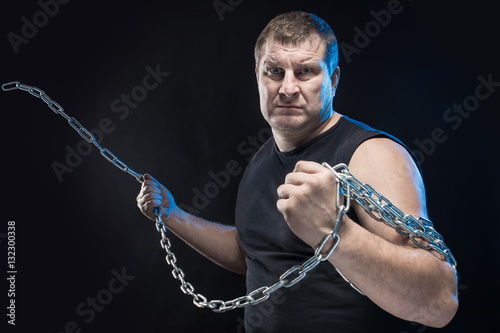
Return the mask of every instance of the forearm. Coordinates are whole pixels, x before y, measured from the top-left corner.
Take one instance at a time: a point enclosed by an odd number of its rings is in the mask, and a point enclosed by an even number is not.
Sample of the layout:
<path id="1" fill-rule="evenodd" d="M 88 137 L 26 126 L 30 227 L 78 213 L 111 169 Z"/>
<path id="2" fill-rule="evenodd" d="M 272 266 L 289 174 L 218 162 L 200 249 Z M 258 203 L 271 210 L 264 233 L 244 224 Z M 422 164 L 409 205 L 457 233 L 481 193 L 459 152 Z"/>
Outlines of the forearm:
<path id="1" fill-rule="evenodd" d="M 233 226 L 228 226 L 208 221 L 190 214 L 176 207 L 170 216 L 163 216 L 163 220 L 169 230 L 198 252 L 222 267 L 239 274 L 246 274 L 245 252 L 240 248 L 240 243 L 237 236 L 236 230 Z"/>
<path id="2" fill-rule="evenodd" d="M 456 311 L 458 302 L 456 296 L 456 275 L 449 264 L 437 258 L 431 252 L 421 249 L 408 246 L 393 244 L 370 232 L 346 218 L 340 230 L 341 240 L 337 248 L 329 260 L 338 270 L 376 304 L 388 312 L 400 318 L 421 323 L 428 326 L 441 327 L 447 324 L 453 317 Z"/>

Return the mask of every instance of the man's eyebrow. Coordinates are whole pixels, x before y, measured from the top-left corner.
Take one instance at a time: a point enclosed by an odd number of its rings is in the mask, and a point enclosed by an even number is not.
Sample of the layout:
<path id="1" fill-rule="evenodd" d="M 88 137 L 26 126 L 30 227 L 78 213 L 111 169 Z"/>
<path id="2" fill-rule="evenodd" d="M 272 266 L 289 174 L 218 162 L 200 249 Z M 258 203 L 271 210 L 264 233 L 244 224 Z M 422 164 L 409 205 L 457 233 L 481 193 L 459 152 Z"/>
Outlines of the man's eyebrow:
<path id="1" fill-rule="evenodd" d="M 315 60 L 307 60 L 309 61 L 304 61 L 300 63 L 299 64 L 300 67 L 320 67 L 321 65 L 321 61 Z"/>
<path id="2" fill-rule="evenodd" d="M 302 61 L 295 64 L 293 64 L 297 67 L 302 67 L 300 68 L 307 67 L 321 67 L 321 60 L 317 59 L 309 58 L 307 59 Z M 281 63 L 281 62 L 275 59 L 271 58 L 263 60 L 263 66 L 279 67 Z"/>
<path id="3" fill-rule="evenodd" d="M 263 64 L 266 65 L 268 65 L 275 66 L 279 64 L 279 62 L 272 58 L 264 60 Z"/>

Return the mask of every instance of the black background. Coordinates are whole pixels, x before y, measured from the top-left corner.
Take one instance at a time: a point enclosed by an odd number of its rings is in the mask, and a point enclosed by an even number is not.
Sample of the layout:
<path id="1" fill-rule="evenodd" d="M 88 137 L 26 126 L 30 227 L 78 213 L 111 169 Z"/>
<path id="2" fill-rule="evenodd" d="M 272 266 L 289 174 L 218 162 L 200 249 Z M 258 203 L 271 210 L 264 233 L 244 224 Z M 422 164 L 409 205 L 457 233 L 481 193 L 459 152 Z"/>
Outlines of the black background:
<path id="1" fill-rule="evenodd" d="M 209 174 L 223 171 L 231 160 L 243 169 L 250 155 L 251 137 L 264 136 L 266 125 L 260 115 L 254 72 L 253 47 L 258 35 L 268 21 L 279 13 L 298 9 L 316 13 L 332 25 L 340 41 L 355 46 L 356 31 L 375 19 L 369 12 L 386 9 L 389 1 L 225 1 L 231 9 L 218 14 L 212 1 L 72 1 L 59 7 L 56 14 L 39 24 L 38 32 L 15 50 L 7 34 L 22 35 L 23 17 L 31 22 L 42 7 L 35 1 L 19 1 L 1 4 L 1 83 L 16 81 L 39 87 L 88 129 L 98 128 L 101 119 L 111 119 L 113 128 L 100 143 L 139 173 L 149 172 L 172 190 L 178 202 L 195 208 L 195 192 L 214 182 Z M 3 152 L 2 159 L 3 190 L 1 239 L 3 276 L 7 276 L 7 221 L 16 221 L 16 326 L 6 325 L 9 332 L 62 332 L 73 322 L 81 332 L 129 331 L 146 332 L 241 332 L 242 310 L 216 314 L 207 309 L 197 309 L 181 291 L 166 265 L 155 227 L 141 214 L 134 203 L 140 184 L 102 158 L 96 149 L 59 180 L 53 169 L 53 162 L 65 163 L 67 145 L 75 150 L 82 138 L 59 116 L 53 113 L 41 100 L 19 90 L 0 93 Z M 496 207 L 499 198 L 497 173 L 499 165 L 497 128 L 498 90 L 492 94 L 454 130 L 443 118 L 446 110 L 474 95 L 479 76 L 500 81 L 497 63 L 498 19 L 489 1 L 459 1 L 401 0 L 402 12 L 391 17 L 391 22 L 370 38 L 369 44 L 349 56 L 340 52 L 341 81 L 335 100 L 335 110 L 400 137 L 410 148 L 424 152 L 417 142 L 428 142 L 437 127 L 447 136 L 445 141 L 427 147 L 421 158 L 427 190 L 429 215 L 457 258 L 460 275 L 460 309 L 454 320 L 440 332 L 498 331 L 498 221 Z M 215 266 L 171 235 L 179 265 L 198 291 L 211 299 L 232 299 L 245 293 L 244 278 Z M 198 213 L 205 218 L 232 225 L 239 173 L 233 176 Z M 126 115 L 113 112 L 111 103 L 141 84 L 148 67 L 158 67 L 169 75 Z M 92 320 L 77 313 L 76 308 L 108 287 L 114 271 L 125 272 L 131 279 Z M 2 278 L 2 324 L 7 323 L 8 286 Z M 431 328 L 409 323 L 396 332 L 433 332 Z"/>

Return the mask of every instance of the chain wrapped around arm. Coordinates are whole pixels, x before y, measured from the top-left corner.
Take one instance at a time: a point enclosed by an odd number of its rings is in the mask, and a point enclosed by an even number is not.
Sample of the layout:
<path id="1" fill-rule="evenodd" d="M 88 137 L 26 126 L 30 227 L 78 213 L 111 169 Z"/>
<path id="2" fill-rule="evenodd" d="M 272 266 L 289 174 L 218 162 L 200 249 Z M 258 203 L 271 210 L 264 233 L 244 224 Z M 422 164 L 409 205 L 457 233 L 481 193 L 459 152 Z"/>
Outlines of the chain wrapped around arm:
<path id="1" fill-rule="evenodd" d="M 313 256 L 300 265 L 295 265 L 282 274 L 274 285 L 260 287 L 243 296 L 228 301 L 218 300 L 209 300 L 201 294 L 195 292 L 193 285 L 185 280 L 185 273 L 176 264 L 177 260 L 175 255 L 171 250 L 171 243 L 167 235 L 168 230 L 161 217 L 161 212 L 159 208 L 155 208 L 155 225 L 161 236 L 160 243 L 166 254 L 165 259 L 168 265 L 172 267 L 172 276 L 181 283 L 180 289 L 183 293 L 192 297 L 195 305 L 201 308 L 207 307 L 216 312 L 220 312 L 257 304 L 268 299 L 271 294 L 281 288 L 287 288 L 291 287 L 300 281 L 320 263 L 327 260 L 337 248 L 341 238 L 338 233 L 343 217 L 350 209 L 350 200 L 354 199 L 366 210 L 371 217 L 394 228 L 399 232 L 407 236 L 421 248 L 436 251 L 456 270 L 456 260 L 444 243 L 441 235 L 435 230 L 431 221 L 423 218 L 416 218 L 403 212 L 393 205 L 385 198 L 368 185 L 362 183 L 353 176 L 345 164 L 340 164 L 333 167 L 323 162 L 323 166 L 329 169 L 335 177 L 337 182 L 337 199 L 336 203 L 338 215 L 332 230 L 326 234 L 315 251 Z M 54 101 L 39 88 L 13 81 L 2 85 L 2 91 L 20 90 L 26 91 L 45 102 L 52 111 L 66 119 L 71 127 L 86 141 L 98 148 L 102 156 L 118 168 L 134 177 L 138 182 L 143 183 L 143 175 L 136 172 L 130 168 L 110 151 L 99 144 L 92 133 L 84 127 L 74 118 L 67 115 L 59 104 Z M 363 293 L 351 283 L 337 270 L 340 275 L 358 292 Z M 333 243 L 328 249 L 326 245 L 331 238 Z"/>
<path id="2" fill-rule="evenodd" d="M 344 164 L 339 164 L 333 167 L 324 162 L 322 165 L 330 170 L 338 181 L 345 193 L 349 193 L 350 197 L 358 202 L 363 209 L 374 219 L 379 222 L 382 222 L 393 228 L 398 232 L 408 237 L 417 245 L 422 249 L 435 251 L 440 255 L 442 260 L 446 260 L 452 267 L 456 271 L 457 262 L 450 250 L 443 241 L 443 237 L 437 232 L 431 221 L 422 217 L 417 218 L 409 214 L 406 214 L 394 205 L 386 198 L 379 193 L 369 185 L 361 182 L 349 172 L 348 166 Z"/>

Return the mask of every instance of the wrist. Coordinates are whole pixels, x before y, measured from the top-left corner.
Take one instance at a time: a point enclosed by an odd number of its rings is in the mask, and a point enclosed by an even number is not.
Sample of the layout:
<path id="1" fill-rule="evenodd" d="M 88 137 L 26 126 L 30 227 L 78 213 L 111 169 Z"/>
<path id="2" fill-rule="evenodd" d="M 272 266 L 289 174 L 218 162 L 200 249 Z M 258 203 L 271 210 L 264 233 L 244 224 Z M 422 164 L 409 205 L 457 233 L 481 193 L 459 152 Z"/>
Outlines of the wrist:
<path id="1" fill-rule="evenodd" d="M 162 212 L 161 216 L 162 220 L 165 224 L 171 220 L 173 220 L 180 216 L 182 212 L 182 211 L 177 205 L 173 205 L 169 207 L 162 207 Z"/>

